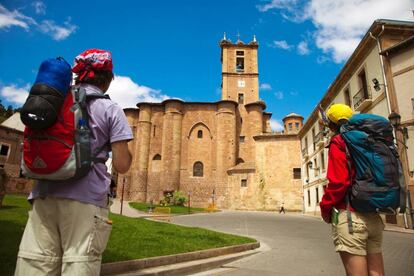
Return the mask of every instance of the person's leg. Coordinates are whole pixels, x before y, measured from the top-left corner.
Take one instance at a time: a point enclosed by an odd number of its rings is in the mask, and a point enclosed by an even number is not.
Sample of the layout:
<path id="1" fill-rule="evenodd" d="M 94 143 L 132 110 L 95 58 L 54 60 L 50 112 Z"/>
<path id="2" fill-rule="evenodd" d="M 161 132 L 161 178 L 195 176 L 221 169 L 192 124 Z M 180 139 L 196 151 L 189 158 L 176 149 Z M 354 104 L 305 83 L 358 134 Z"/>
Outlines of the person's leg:
<path id="1" fill-rule="evenodd" d="M 343 251 L 339 253 L 345 269 L 346 271 L 346 275 L 349 276 L 368 276 L 368 269 L 367 260 L 366 256 L 363 256 L 351 254 Z"/>
<path id="2" fill-rule="evenodd" d="M 384 269 L 384 263 L 383 261 L 382 250 L 383 230 L 385 226 L 381 218 L 378 214 L 366 214 L 365 218 L 369 233 L 369 236 L 367 244 L 367 252 L 368 270 L 370 276 L 380 276 L 385 274 Z"/>
<path id="3" fill-rule="evenodd" d="M 29 212 L 29 218 L 20 244 L 16 266 L 15 275 L 60 275 L 61 271 L 61 261 L 62 253 L 60 245 L 60 240 L 56 221 L 59 216 L 56 212 L 54 201 L 49 198 L 44 199 L 37 199 L 34 201 L 33 210 Z"/>
<path id="4" fill-rule="evenodd" d="M 67 200 L 59 206 L 64 214 L 65 219 L 60 226 L 62 230 L 62 247 L 63 251 L 62 266 L 62 275 L 79 275 L 98 276 L 100 272 L 102 254 L 105 249 L 111 230 L 112 225 L 108 218 L 109 209 L 97 207 L 93 205 L 71 200 Z"/>
<path id="5" fill-rule="evenodd" d="M 382 276 L 385 274 L 384 270 L 384 266 L 382 253 L 377 253 L 373 254 L 368 254 L 367 257 L 368 268 L 369 276 Z"/>

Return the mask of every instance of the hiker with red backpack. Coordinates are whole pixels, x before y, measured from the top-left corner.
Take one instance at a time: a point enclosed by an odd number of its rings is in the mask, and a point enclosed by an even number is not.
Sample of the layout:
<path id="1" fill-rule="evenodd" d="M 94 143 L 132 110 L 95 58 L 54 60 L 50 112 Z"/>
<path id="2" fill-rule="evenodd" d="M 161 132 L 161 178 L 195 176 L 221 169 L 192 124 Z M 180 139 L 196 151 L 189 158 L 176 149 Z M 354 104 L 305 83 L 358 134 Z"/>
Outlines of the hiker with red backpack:
<path id="1" fill-rule="evenodd" d="M 322 218 L 326 222 L 332 224 L 332 233 L 335 249 L 339 253 L 345 268 L 347 275 L 384 275 L 384 268 L 382 252 L 382 241 L 384 225 L 379 213 L 396 214 L 399 207 L 401 213 L 405 210 L 404 193 L 401 177 L 401 166 L 393 140 L 392 127 L 388 120 L 380 116 L 372 114 L 354 114 L 349 106 L 342 104 L 333 104 L 325 113 L 321 110 L 322 118 L 334 135 L 331 139 L 329 149 L 327 174 L 328 184 L 320 204 Z"/>
<path id="2" fill-rule="evenodd" d="M 125 173 L 129 168 L 132 160 L 127 143 L 134 138 L 122 108 L 110 100 L 105 94 L 113 78 L 112 56 L 110 52 L 97 49 L 90 49 L 77 56 L 72 69 L 62 58 L 48 60 L 42 63 L 36 80 L 21 113 L 22 120 L 26 125 L 24 136 L 22 168 L 23 174 L 37 180 L 28 200 L 33 204 L 20 246 L 17 261 L 15 275 L 99 275 L 102 255 L 110 235 L 112 223 L 108 218 L 108 195 L 111 178 L 105 165 L 111 150 L 113 166 L 118 173 Z M 70 86 L 72 71 L 76 74 L 74 86 Z"/>

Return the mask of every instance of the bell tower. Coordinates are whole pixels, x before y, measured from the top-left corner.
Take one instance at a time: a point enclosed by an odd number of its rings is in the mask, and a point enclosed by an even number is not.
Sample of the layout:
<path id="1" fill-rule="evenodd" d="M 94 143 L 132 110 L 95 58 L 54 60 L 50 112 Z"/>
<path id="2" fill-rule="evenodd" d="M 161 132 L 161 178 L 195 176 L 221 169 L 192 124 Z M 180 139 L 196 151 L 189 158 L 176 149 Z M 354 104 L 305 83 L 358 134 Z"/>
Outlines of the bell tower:
<path id="1" fill-rule="evenodd" d="M 259 101 L 258 62 L 257 54 L 258 46 L 255 35 L 252 41 L 246 44 L 241 41 L 239 35 L 236 43 L 234 44 L 227 38 L 225 33 L 223 38 L 220 42 L 221 51 L 222 73 L 222 100 L 232 100 L 237 102 L 241 105 L 245 105 L 251 103 Z"/>
<path id="2" fill-rule="evenodd" d="M 259 100 L 258 62 L 257 52 L 258 50 L 258 44 L 255 37 L 247 44 L 241 41 L 238 34 L 237 43 L 233 43 L 224 36 L 220 42 L 222 69 L 222 100 L 233 101 L 238 103 L 236 115 L 236 125 L 237 163 L 245 163 L 254 164 L 255 156 L 255 144 L 254 137 L 263 133 L 263 111 L 265 108 L 265 103 Z"/>

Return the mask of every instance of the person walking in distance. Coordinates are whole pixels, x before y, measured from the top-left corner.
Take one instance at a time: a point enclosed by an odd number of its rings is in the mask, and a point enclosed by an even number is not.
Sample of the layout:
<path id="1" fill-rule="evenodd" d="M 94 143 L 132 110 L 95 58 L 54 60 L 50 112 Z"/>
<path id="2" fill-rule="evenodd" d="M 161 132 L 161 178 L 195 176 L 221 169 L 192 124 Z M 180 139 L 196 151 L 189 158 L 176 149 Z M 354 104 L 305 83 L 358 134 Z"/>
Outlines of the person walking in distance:
<path id="1" fill-rule="evenodd" d="M 329 148 L 327 174 L 328 184 L 323 197 L 320 203 L 321 213 L 323 220 L 332 225 L 332 236 L 336 251 L 340 256 L 348 276 L 373 276 L 384 275 L 384 269 L 382 251 L 382 237 L 384 225 L 378 213 L 363 213 L 357 212 L 347 203 L 348 191 L 355 178 L 356 172 L 354 163 L 348 159 L 346 143 L 340 133 L 340 127 L 348 122 L 352 115 L 352 110 L 349 106 L 342 104 L 333 104 L 322 117 L 327 121 L 325 123 L 334 134 L 330 141 Z"/>
<path id="2" fill-rule="evenodd" d="M 279 214 L 281 214 L 283 212 L 284 215 L 285 213 L 284 202 L 282 202 L 280 206 Z"/>
<path id="3" fill-rule="evenodd" d="M 85 176 L 77 180 L 64 181 L 59 183 L 43 180 L 38 180 L 28 199 L 33 206 L 23 235 L 18 254 L 15 275 L 99 275 L 102 255 L 110 235 L 112 223 L 108 218 L 108 195 L 111 179 L 104 162 L 108 159 L 109 154 L 112 150 L 113 166 L 118 173 L 127 173 L 132 159 L 126 143 L 134 138 L 122 108 L 108 98 L 95 98 L 87 102 L 88 123 L 91 134 L 91 152 L 99 152 L 98 158 L 104 161 L 94 163 Z M 108 89 L 114 76 L 113 71 L 112 56 L 110 52 L 97 49 L 90 49 L 76 56 L 72 72 L 76 74 L 75 81 L 75 86 L 85 89 L 86 95 L 99 93 L 104 94 Z"/>

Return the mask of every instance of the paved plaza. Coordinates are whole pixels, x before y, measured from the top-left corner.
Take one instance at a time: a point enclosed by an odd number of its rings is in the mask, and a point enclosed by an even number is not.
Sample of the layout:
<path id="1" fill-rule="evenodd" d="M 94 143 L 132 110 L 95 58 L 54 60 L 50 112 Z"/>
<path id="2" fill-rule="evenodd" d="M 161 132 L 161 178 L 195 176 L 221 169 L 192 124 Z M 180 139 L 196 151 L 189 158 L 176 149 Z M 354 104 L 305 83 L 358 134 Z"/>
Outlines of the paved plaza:
<path id="1" fill-rule="evenodd" d="M 261 242 L 263 251 L 254 255 L 226 265 L 221 268 L 198 274 L 199 275 L 252 276 L 277 275 L 346 275 L 338 255 L 334 250 L 330 235 L 330 226 L 317 218 L 294 214 L 279 215 L 273 212 L 259 212 L 225 211 L 220 213 L 210 214 L 199 214 L 174 217 L 172 221 L 174 223 L 191 226 L 196 226 L 214 230 L 252 237 Z M 383 245 L 386 275 L 410 276 L 414 275 L 414 234 L 391 232 L 385 231 L 384 236 L 384 241 Z"/>

